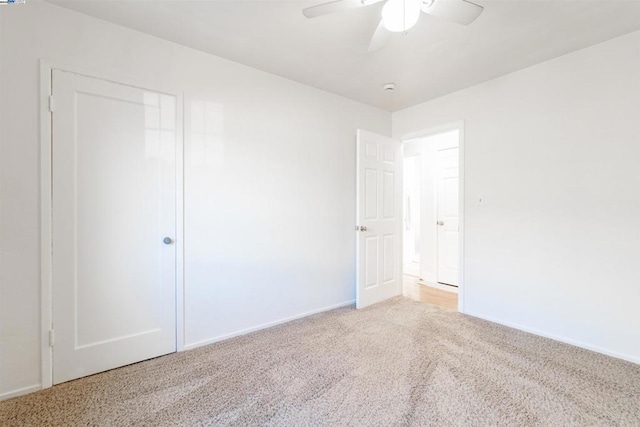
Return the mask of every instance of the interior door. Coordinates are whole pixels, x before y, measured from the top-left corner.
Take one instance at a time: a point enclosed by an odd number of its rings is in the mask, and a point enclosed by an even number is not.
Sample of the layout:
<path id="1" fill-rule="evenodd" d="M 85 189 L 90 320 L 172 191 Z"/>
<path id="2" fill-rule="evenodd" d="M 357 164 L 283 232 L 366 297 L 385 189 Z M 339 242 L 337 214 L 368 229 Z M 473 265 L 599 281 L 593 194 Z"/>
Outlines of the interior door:
<path id="1" fill-rule="evenodd" d="M 386 137 L 358 129 L 357 136 L 357 297 L 357 308 L 362 308 L 401 294 L 402 288 L 402 159 L 399 142 Z"/>
<path id="2" fill-rule="evenodd" d="M 459 148 L 446 148 L 437 151 L 438 170 L 437 191 L 437 260 L 437 278 L 438 282 L 458 286 L 459 244 Z"/>
<path id="3" fill-rule="evenodd" d="M 176 351 L 176 251 L 173 239 L 176 233 L 176 97 L 61 71 L 53 71 L 52 82 L 54 99 L 52 152 L 53 326 L 55 339 L 53 349 L 53 380 L 55 384 Z"/>

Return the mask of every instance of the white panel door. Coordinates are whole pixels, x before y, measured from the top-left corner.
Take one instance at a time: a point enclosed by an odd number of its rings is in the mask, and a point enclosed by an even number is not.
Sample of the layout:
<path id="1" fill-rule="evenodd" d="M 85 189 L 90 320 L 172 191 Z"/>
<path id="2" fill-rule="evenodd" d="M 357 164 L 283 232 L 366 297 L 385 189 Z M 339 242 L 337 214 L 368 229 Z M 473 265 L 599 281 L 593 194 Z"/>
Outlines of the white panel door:
<path id="1" fill-rule="evenodd" d="M 176 234 L 176 97 L 60 71 L 53 71 L 53 94 L 54 98 L 52 155 L 53 253 L 53 325 L 55 336 L 53 351 L 53 380 L 55 384 L 176 351 L 176 250 L 173 240 Z"/>
<path id="2" fill-rule="evenodd" d="M 399 141 L 358 129 L 357 136 L 357 297 L 357 307 L 362 308 L 400 294 L 402 290 L 402 159 Z"/>
<path id="3" fill-rule="evenodd" d="M 448 148 L 437 151 L 438 176 L 437 183 L 437 248 L 438 257 L 437 282 L 458 286 L 459 244 L 459 148 Z"/>

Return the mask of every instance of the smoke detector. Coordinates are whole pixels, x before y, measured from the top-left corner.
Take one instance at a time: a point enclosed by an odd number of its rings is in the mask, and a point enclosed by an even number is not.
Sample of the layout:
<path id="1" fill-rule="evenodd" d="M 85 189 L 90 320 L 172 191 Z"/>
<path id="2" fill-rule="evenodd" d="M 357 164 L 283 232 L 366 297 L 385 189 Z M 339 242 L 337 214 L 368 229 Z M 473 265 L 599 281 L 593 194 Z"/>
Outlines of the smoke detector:
<path id="1" fill-rule="evenodd" d="M 396 84 L 394 83 L 388 83 L 383 85 L 383 90 L 387 92 L 392 92 L 395 90 L 396 86 Z"/>

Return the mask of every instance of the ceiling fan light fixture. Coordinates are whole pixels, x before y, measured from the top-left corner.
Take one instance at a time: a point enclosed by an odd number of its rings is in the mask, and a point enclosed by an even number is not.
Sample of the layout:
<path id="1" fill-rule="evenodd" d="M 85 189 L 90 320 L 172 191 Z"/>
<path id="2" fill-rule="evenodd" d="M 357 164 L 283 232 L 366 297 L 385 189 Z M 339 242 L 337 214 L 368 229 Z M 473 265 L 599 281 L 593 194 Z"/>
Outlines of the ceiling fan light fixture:
<path id="1" fill-rule="evenodd" d="M 382 18 L 384 27 L 391 32 L 403 32 L 408 30 L 416 24 L 420 15 L 421 7 L 421 0 L 387 0 L 382 10 Z"/>

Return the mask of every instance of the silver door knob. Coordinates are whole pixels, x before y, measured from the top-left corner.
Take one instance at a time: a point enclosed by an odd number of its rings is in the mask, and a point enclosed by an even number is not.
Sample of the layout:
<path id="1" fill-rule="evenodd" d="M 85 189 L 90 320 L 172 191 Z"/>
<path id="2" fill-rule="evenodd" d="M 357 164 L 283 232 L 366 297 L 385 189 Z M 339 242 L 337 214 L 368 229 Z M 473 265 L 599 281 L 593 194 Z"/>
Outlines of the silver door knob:
<path id="1" fill-rule="evenodd" d="M 437 221 L 437 225 L 440 226 L 444 226 L 444 221 Z"/>
<path id="2" fill-rule="evenodd" d="M 356 231 L 360 231 L 362 232 L 367 231 L 367 227 L 365 226 L 357 226 L 355 227 Z"/>
<path id="3" fill-rule="evenodd" d="M 172 244 L 173 242 L 173 240 L 169 237 L 164 237 L 163 239 L 163 243 L 167 245 Z"/>

